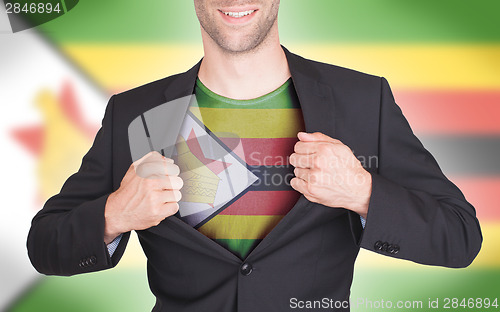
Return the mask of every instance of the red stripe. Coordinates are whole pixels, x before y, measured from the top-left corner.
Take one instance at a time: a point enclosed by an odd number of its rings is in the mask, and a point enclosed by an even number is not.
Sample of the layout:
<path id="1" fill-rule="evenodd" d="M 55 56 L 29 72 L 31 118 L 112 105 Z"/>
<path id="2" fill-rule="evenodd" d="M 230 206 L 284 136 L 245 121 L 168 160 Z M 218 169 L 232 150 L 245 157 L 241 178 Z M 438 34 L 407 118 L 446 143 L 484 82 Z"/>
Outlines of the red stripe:
<path id="1" fill-rule="evenodd" d="M 284 215 L 292 208 L 300 196 L 299 192 L 293 191 L 251 191 L 245 194 L 221 213 L 227 215 Z M 461 190 L 464 194 L 467 200 L 476 208 L 477 216 L 481 221 L 496 222 L 500 221 L 500 177 L 477 177 L 473 178 L 453 178 L 452 180 Z"/>
<path id="2" fill-rule="evenodd" d="M 425 133 L 456 134 L 500 134 L 500 91 L 466 91 L 462 90 L 452 91 L 437 90 L 433 91 L 416 90 L 412 91 L 395 91 L 395 97 L 397 102 L 400 106 L 415 132 L 420 134 Z"/>
<path id="3" fill-rule="evenodd" d="M 238 147 L 234 149 L 235 153 L 249 165 L 262 166 L 266 165 L 271 166 L 281 166 L 289 164 L 288 156 L 293 152 L 295 143 L 299 140 L 294 137 L 292 138 L 240 138 L 243 148 L 243 152 Z M 234 138 L 221 138 L 222 143 L 223 142 L 231 148 L 235 146 Z"/>
<path id="4" fill-rule="evenodd" d="M 476 209 L 477 217 L 482 221 L 500 221 L 500 177 L 476 177 L 472 178 L 457 178 L 452 180 L 461 190 L 466 198 Z"/>
<path id="5" fill-rule="evenodd" d="M 222 215 L 284 215 L 288 213 L 297 201 L 301 194 L 293 190 L 289 191 L 250 191 L 246 193 L 227 208 L 220 213 Z"/>

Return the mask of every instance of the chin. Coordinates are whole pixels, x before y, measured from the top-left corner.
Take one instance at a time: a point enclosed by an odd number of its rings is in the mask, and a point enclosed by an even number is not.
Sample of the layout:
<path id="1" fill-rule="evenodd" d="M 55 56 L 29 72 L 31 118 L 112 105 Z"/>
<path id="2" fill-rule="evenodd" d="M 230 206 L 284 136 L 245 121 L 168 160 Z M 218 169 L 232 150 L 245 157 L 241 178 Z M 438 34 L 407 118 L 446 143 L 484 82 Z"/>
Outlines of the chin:
<path id="1" fill-rule="evenodd" d="M 248 37 L 243 37 L 243 38 L 240 36 L 236 37 L 230 37 L 225 40 L 218 46 L 222 47 L 225 51 L 233 53 L 242 53 L 251 51 L 258 47 L 260 43 L 256 43 L 255 40 L 251 40 L 254 38 L 249 39 Z"/>

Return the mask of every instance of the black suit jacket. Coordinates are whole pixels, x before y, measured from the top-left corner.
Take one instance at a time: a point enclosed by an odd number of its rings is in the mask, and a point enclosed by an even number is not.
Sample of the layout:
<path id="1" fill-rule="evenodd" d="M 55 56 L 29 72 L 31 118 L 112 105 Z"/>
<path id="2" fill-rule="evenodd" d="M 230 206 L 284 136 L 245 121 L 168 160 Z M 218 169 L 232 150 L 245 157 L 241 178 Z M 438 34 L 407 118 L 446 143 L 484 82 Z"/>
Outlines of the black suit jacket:
<path id="1" fill-rule="evenodd" d="M 466 201 L 460 190 L 444 176 L 435 160 L 414 135 L 394 100 L 386 79 L 304 59 L 284 49 L 303 113 L 307 132 L 318 131 L 340 140 L 350 147 L 359 159 L 371 159 L 372 165 L 366 168 L 372 175 L 373 183 L 366 228 L 362 229 L 359 216 L 343 208 L 333 208 L 310 202 L 303 195 L 282 220 L 243 261 L 230 252 L 174 216 L 166 219 L 157 226 L 137 233 L 148 260 L 148 274 L 151 290 L 158 299 L 153 311 L 288 311 L 291 297 L 301 300 L 321 299 L 348 300 L 354 263 L 360 247 L 397 258 L 412 260 L 419 263 L 452 267 L 463 267 L 470 264 L 480 249 L 482 238 L 474 208 Z M 30 259 L 39 272 L 50 275 L 71 275 L 107 269 L 115 266 L 124 252 L 130 233 L 125 233 L 114 255 L 110 258 L 103 240 L 104 208 L 108 195 L 119 187 L 122 178 L 132 162 L 127 133 L 128 125 L 140 114 L 163 103 L 192 94 L 200 63 L 185 73 L 169 77 L 114 96 L 110 100 L 100 129 L 90 150 L 83 159 L 80 170 L 68 179 L 59 194 L 51 198 L 34 218 L 27 242 Z"/>

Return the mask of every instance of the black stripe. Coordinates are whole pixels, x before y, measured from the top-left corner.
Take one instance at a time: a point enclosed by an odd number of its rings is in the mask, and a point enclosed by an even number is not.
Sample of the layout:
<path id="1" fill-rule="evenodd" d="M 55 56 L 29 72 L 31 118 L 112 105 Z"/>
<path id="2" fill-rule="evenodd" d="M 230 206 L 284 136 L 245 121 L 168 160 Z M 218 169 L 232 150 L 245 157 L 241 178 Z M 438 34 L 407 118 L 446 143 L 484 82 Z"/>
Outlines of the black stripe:
<path id="1" fill-rule="evenodd" d="M 154 151 L 154 148 L 150 135 L 145 118 L 144 114 L 140 114 L 143 125 L 147 138 L 149 146 L 151 151 Z M 162 155 L 164 155 L 163 150 L 162 151 Z"/>
<path id="2" fill-rule="evenodd" d="M 421 138 L 422 143 L 435 157 L 444 173 L 448 175 L 464 175 L 469 176 L 473 175 L 490 176 L 500 175 L 500 136 L 426 136 Z"/>
<path id="3" fill-rule="evenodd" d="M 255 183 L 251 185 L 249 191 L 271 191 L 292 190 L 290 185 L 290 181 L 294 176 L 293 171 L 294 167 L 290 165 L 286 166 L 253 166 L 247 165 L 247 168 L 255 175 L 259 178 Z"/>
<path id="4" fill-rule="evenodd" d="M 141 116 L 141 118 L 145 132 L 147 137 L 150 138 L 150 135 L 147 125 L 144 114 L 139 115 Z"/>

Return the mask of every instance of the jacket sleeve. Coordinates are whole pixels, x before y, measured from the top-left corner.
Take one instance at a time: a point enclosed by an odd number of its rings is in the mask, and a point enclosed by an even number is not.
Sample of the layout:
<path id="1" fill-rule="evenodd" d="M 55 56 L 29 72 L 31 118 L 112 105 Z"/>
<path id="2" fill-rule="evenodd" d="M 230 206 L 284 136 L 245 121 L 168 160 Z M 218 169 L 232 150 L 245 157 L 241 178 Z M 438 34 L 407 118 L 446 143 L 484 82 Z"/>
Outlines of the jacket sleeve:
<path id="1" fill-rule="evenodd" d="M 117 249 L 111 259 L 104 242 L 104 209 L 109 194 L 113 191 L 112 164 L 112 134 L 113 96 L 107 106 L 101 129 L 98 132 L 91 148 L 84 157 L 78 172 L 69 177 L 58 194 L 50 198 L 34 218 L 29 232 L 27 241 L 28 255 L 35 269 L 41 273 L 49 275 L 61 275 L 66 276 L 110 268 L 116 265 L 123 254 L 130 233 L 124 234 Z"/>
<path id="2" fill-rule="evenodd" d="M 382 77 L 381 84 L 378 169 L 372 175 L 372 191 L 366 223 L 360 242 L 361 247 L 383 254 L 424 264 L 452 267 L 467 267 L 479 252 L 482 241 L 481 230 L 472 205 L 468 203 L 459 189 L 444 176 L 436 161 L 415 136 L 400 109 L 396 104 L 387 81 Z"/>

